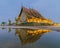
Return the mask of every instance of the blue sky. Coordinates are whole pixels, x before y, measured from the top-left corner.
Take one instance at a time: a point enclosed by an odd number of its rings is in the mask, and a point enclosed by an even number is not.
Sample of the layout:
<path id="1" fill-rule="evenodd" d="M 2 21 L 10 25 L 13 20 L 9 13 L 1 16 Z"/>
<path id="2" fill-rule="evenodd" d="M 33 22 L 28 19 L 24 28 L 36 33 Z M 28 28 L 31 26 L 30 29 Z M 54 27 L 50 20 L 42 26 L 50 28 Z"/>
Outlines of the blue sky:
<path id="1" fill-rule="evenodd" d="M 21 6 L 30 7 L 28 8 L 33 8 L 40 12 L 43 16 L 52 20 L 55 22 L 58 22 L 59 24 L 60 20 L 60 0 L 0 0 L 0 22 L 4 21 L 7 22 L 8 22 L 9 19 L 12 20 L 13 23 L 16 16 L 17 17 L 20 11 L 21 7 Z"/>

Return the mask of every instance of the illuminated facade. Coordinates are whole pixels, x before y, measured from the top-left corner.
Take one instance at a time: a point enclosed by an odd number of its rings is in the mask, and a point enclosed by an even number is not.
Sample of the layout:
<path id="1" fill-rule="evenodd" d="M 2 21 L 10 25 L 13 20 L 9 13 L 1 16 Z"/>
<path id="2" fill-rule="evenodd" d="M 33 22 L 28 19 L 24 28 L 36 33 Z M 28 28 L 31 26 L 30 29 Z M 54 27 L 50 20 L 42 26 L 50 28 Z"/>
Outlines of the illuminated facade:
<path id="1" fill-rule="evenodd" d="M 16 20 L 17 25 L 18 24 L 22 22 L 29 22 L 42 23 L 47 23 L 51 24 L 52 22 L 52 21 L 43 17 L 40 13 L 33 9 L 29 8 L 30 9 L 23 7 L 22 6 L 21 11 L 17 19 Z"/>

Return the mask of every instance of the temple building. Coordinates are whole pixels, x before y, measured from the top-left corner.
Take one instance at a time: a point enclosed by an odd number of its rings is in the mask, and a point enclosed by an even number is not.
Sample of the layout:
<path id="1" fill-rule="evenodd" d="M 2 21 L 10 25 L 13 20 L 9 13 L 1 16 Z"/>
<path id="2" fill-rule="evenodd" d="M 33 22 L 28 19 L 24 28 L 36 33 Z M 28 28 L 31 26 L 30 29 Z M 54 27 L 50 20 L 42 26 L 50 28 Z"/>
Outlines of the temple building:
<path id="1" fill-rule="evenodd" d="M 51 24 L 52 22 L 52 21 L 48 19 L 43 17 L 39 12 L 34 9 L 22 7 L 20 13 L 16 19 L 16 24 L 19 24 L 23 22 L 27 22 L 31 23 L 29 22 L 40 23 L 47 23 Z"/>

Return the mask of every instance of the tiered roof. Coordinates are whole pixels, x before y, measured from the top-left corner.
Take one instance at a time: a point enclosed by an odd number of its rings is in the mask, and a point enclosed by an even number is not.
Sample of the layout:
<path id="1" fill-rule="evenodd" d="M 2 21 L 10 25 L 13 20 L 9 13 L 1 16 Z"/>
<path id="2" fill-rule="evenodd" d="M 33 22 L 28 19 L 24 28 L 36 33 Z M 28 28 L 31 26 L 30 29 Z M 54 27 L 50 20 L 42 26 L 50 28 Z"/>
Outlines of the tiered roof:
<path id="1" fill-rule="evenodd" d="M 25 12 L 27 15 L 32 16 L 39 18 L 43 18 L 44 20 L 44 18 L 39 12 L 34 9 L 28 8 L 30 9 L 23 7 L 22 6 L 21 11 L 19 15 L 19 18 L 21 16 L 22 12 Z"/>

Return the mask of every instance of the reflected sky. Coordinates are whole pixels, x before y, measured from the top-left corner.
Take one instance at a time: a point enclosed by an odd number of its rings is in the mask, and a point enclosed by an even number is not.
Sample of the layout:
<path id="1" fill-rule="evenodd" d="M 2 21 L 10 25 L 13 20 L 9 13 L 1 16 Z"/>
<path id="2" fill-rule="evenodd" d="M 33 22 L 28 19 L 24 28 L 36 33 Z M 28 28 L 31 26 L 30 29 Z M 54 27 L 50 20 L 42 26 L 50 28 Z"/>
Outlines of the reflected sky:
<path id="1" fill-rule="evenodd" d="M 49 29 L 47 33 L 46 29 L 45 32 L 41 30 L 25 29 L 11 29 L 11 31 L 10 31 L 7 29 L 0 29 L 0 48 L 60 48 L 59 44 L 60 46 L 60 32 L 55 31 L 51 31 Z M 8 33 L 8 31 L 9 31 L 9 32 Z"/>

